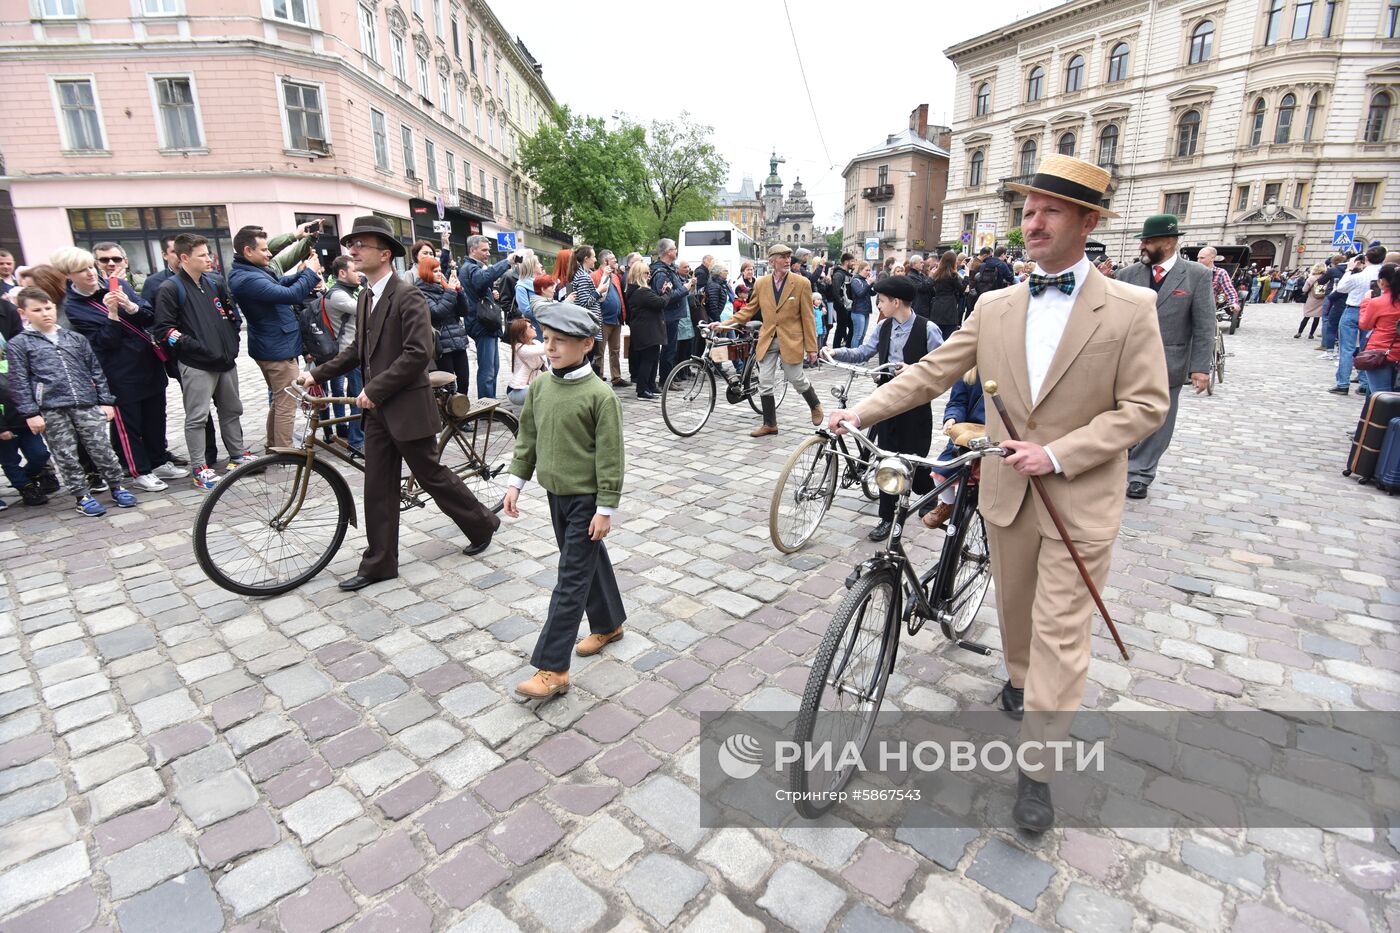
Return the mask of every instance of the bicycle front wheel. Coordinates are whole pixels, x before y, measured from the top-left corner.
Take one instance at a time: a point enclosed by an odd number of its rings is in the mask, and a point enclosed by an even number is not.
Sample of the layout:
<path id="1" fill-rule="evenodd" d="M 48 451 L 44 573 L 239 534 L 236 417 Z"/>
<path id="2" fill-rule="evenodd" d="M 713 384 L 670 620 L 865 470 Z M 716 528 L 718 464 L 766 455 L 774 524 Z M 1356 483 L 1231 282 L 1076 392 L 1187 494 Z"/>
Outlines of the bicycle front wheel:
<path id="1" fill-rule="evenodd" d="M 991 563 L 984 521 L 974 505 L 970 505 L 968 517 L 950 538 L 945 538 L 943 559 L 955 561 L 950 593 L 945 605 L 950 618 L 950 628 L 955 635 L 962 635 L 970 626 L 982 605 L 991 581 Z"/>
<path id="2" fill-rule="evenodd" d="M 883 569 L 860 578 L 838 609 L 817 652 L 810 671 L 796 723 L 794 740 L 801 748 L 831 743 L 831 762 L 839 762 L 850 741 L 863 751 L 875 724 L 893 662 L 898 635 L 897 600 L 899 581 L 893 569 Z M 834 794 L 844 788 L 854 774 L 854 766 L 825 768 L 820 760 L 805 761 L 800 758 L 789 767 L 789 784 L 798 813 L 809 820 L 819 817 L 834 804 Z"/>
<path id="3" fill-rule="evenodd" d="M 500 511 L 508 484 L 508 468 L 513 457 L 519 421 L 512 415 L 497 408 L 488 415 L 475 417 L 445 429 L 440 437 L 438 450 L 440 462 L 459 477 L 478 500 L 492 512 Z"/>
<path id="4" fill-rule="evenodd" d="M 661 403 L 663 418 L 669 430 L 681 437 L 693 436 L 706 424 L 716 404 L 716 385 L 714 375 L 697 359 L 689 359 L 677 364 L 668 375 L 662 390 Z"/>
<path id="5" fill-rule="evenodd" d="M 1224 380 L 1226 351 L 1223 337 L 1218 337 L 1217 342 L 1215 364 L 1215 373 L 1216 381 L 1223 384 Z"/>
<path id="6" fill-rule="evenodd" d="M 311 579 L 330 563 L 344 539 L 355 506 L 344 480 L 330 465 L 314 460 L 308 468 L 306 457 L 293 454 L 271 454 L 245 464 L 224 477 L 203 502 L 196 516 L 193 537 L 196 560 L 209 578 L 224 589 L 246 596 L 272 596 L 290 591 Z"/>
<path id="7" fill-rule="evenodd" d="M 778 479 L 770 504 L 769 527 L 771 540 L 776 548 L 784 553 L 792 553 L 803 547 L 815 532 L 831 503 L 834 495 L 838 471 L 838 461 L 824 436 L 813 435 L 806 438 L 789 457 Z"/>

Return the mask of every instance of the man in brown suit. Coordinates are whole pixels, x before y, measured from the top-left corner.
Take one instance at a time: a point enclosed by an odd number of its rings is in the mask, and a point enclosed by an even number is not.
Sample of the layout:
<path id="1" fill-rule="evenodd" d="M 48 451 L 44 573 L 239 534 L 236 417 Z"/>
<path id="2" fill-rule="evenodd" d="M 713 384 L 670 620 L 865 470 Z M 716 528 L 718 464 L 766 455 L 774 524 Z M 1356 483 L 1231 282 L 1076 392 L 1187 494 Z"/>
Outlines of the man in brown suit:
<path id="1" fill-rule="evenodd" d="M 299 377 L 304 386 L 323 383 L 361 366 L 365 383 L 356 403 L 364 412 L 365 458 L 364 508 L 368 542 L 357 575 L 340 583 L 341 590 L 355 590 L 398 575 L 397 553 L 401 467 L 405 460 L 416 479 L 471 542 L 462 553 L 472 555 L 484 552 L 501 521 L 478 501 L 457 476 L 439 463 L 434 439 L 442 426 L 428 377 L 432 364 L 433 334 L 429 310 L 421 292 L 395 276 L 391 261 L 406 251 L 384 219 L 370 216 L 357 218 L 352 229 L 341 241 L 369 283 L 358 296 L 356 339 L 330 361 Z"/>
<path id="2" fill-rule="evenodd" d="M 762 324 L 755 350 L 758 361 L 763 424 L 749 434 L 754 438 L 778 433 L 774 394 L 781 374 L 806 400 L 811 410 L 811 424 L 820 425 L 824 416 L 817 394 L 805 374 L 802 364 L 816 362 L 818 346 L 816 336 L 811 283 L 805 275 L 790 273 L 792 249 L 784 244 L 775 244 L 769 248 L 768 258 L 772 272 L 756 281 L 746 306 L 725 323 L 717 326 L 721 329 L 737 328 L 761 312 Z"/>
<path id="3" fill-rule="evenodd" d="M 1026 282 L 982 295 L 965 325 L 940 346 L 850 411 L 832 412 L 831 427 L 848 418 L 864 428 L 938 397 L 969 369 L 1000 384 L 1008 413 L 1024 440 L 1008 441 L 999 414 L 988 404 L 987 436 L 1011 452 L 1004 460 L 986 459 L 982 468 L 979 506 L 988 528 L 1002 643 L 1009 678 L 1000 696 L 1002 708 L 1019 720 L 1024 709 L 1036 714 L 1022 726 L 1026 741 L 1064 732 L 1081 702 L 1090 655 L 1091 597 L 1041 501 L 1033 492 L 1028 477 L 1040 475 L 1098 588 L 1104 588 L 1124 505 L 1128 449 L 1162 424 L 1169 405 L 1165 360 L 1153 291 L 1104 278 L 1085 257 L 1085 243 L 1102 215 L 1116 216 L 1100 205 L 1109 177 L 1107 171 L 1069 156 L 1049 156 L 1027 186 L 1022 228 L 1029 253 L 1041 270 Z M 1046 765 L 1033 775 L 1021 772 L 1013 817 L 1022 828 L 1041 831 L 1053 824 Z"/>

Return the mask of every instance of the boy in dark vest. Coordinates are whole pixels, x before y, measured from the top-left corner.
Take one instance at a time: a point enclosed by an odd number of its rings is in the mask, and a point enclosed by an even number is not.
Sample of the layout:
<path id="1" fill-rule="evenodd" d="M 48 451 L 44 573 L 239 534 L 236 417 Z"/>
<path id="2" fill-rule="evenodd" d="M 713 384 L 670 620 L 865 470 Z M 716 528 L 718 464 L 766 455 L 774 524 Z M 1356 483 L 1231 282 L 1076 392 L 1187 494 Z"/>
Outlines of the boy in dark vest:
<path id="1" fill-rule="evenodd" d="M 863 344 L 858 347 L 837 349 L 828 353 L 829 358 L 846 363 L 863 363 L 874 357 L 880 367 L 894 360 L 900 366 L 896 373 L 942 344 L 943 337 L 937 325 L 927 318 L 915 316 L 912 307 L 917 292 L 914 283 L 904 276 L 889 276 L 875 282 L 876 304 L 882 318 L 876 326 L 869 329 Z M 875 427 L 872 440 L 884 449 L 927 458 L 933 436 L 933 416 L 931 404 L 925 404 L 880 423 Z M 882 493 L 879 502 L 879 525 L 869 533 L 869 540 L 876 541 L 888 538 L 897 507 L 897 497 Z M 933 488 L 929 470 L 917 468 L 913 480 L 914 493 L 921 494 Z M 881 384 L 893 377 L 887 374 L 876 378 Z"/>

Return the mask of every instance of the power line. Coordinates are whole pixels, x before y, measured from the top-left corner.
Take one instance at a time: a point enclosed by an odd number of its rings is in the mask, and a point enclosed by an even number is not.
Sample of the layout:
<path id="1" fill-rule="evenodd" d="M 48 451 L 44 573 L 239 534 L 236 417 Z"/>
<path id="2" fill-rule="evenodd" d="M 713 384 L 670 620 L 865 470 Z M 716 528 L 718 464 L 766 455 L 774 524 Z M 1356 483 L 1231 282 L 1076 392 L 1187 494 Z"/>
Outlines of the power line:
<path id="1" fill-rule="evenodd" d="M 799 71 L 814 119 L 814 124 L 830 167 L 834 166 L 821 127 L 820 119 L 817 113 L 806 74 L 801 52 L 796 37 L 788 6 L 787 0 L 783 0 L 783 7 L 789 28 L 798 62 Z"/>

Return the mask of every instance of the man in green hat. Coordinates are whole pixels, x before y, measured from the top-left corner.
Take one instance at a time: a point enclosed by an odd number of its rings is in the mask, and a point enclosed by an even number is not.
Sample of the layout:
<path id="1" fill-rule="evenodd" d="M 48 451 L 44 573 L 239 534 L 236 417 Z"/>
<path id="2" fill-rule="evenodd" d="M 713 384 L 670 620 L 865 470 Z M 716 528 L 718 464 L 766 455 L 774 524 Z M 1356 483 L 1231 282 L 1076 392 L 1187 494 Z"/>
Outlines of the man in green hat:
<path id="1" fill-rule="evenodd" d="M 1129 449 L 1127 497 L 1144 499 L 1155 478 L 1159 461 L 1169 445 L 1177 416 L 1181 386 L 1189 381 L 1198 395 L 1208 389 L 1216 326 L 1211 269 L 1177 255 L 1180 223 L 1175 215 L 1160 214 L 1147 217 L 1140 235 L 1140 263 L 1124 267 L 1116 276 L 1121 282 L 1151 288 L 1156 294 L 1156 306 L 1169 377 L 1170 407 L 1165 421 L 1155 432 Z"/>

